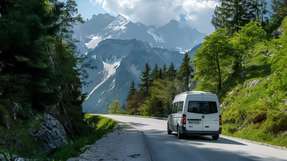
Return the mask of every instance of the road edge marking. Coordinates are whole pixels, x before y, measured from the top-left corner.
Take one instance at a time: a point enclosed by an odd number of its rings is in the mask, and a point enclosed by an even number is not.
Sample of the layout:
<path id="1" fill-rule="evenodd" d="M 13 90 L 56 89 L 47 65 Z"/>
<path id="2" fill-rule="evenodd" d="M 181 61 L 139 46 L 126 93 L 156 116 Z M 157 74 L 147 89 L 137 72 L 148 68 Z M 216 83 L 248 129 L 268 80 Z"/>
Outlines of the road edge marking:
<path id="1" fill-rule="evenodd" d="M 287 147 L 279 146 L 266 143 L 262 142 L 255 141 L 247 139 L 237 137 L 225 135 L 221 134 L 221 136 L 222 136 L 229 139 L 238 140 L 249 143 L 260 145 L 268 147 L 277 149 L 282 150 L 283 150 L 287 151 Z"/>

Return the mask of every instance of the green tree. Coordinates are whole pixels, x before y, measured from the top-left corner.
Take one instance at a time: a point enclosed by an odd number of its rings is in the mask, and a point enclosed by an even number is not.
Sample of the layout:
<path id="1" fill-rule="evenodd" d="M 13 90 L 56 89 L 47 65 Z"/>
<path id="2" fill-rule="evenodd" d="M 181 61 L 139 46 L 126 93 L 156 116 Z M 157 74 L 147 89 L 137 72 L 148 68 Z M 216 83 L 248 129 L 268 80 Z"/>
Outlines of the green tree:
<path id="1" fill-rule="evenodd" d="M 267 26 L 267 31 L 270 33 L 274 32 L 275 30 L 279 28 L 283 20 L 287 15 L 287 1 L 285 0 L 272 0 L 273 15 L 271 17 L 269 24 Z"/>
<path id="2" fill-rule="evenodd" d="M 69 134 L 75 134 L 81 126 L 81 108 L 82 98 L 80 89 L 81 85 L 76 68 L 77 61 L 74 56 L 73 39 L 68 35 L 71 35 L 71 29 L 72 25 L 80 20 L 79 16 L 76 9 L 75 1 L 71 0 L 64 2 L 60 2 L 56 0 L 30 0 L 24 1 L 20 0 L 6 1 L 1 1 L 0 14 L 1 14 L 0 21 L 0 93 L 0 102 L 10 113 L 14 113 L 18 118 L 27 119 L 31 117 L 34 112 L 46 112 L 53 113 L 59 117 Z M 18 107 L 11 107 L 16 103 Z"/>
<path id="3" fill-rule="evenodd" d="M 144 102 L 140 105 L 140 113 L 141 115 L 150 116 L 167 116 L 169 113 L 172 100 L 174 96 L 175 92 L 174 82 L 172 81 L 157 79 L 159 80 L 154 81 L 151 87 L 151 92 L 150 96 L 146 98 Z"/>
<path id="4" fill-rule="evenodd" d="M 201 46 L 196 53 L 194 63 L 195 61 L 195 78 L 197 82 L 197 87 L 201 90 L 208 90 L 216 92 L 217 94 L 221 94 L 223 81 L 226 79 L 230 71 L 232 64 L 232 46 L 229 41 L 230 40 L 227 31 L 222 29 L 219 29 L 206 38 L 204 42 Z"/>
<path id="5" fill-rule="evenodd" d="M 151 79 L 154 80 L 159 78 L 159 69 L 157 63 L 151 72 Z"/>
<path id="6" fill-rule="evenodd" d="M 130 86 L 128 94 L 128 98 L 132 96 L 136 93 L 136 90 L 134 81 L 132 81 Z"/>
<path id="7" fill-rule="evenodd" d="M 239 31 L 241 27 L 248 23 L 248 22 L 257 20 L 257 21 L 261 22 L 265 21 L 264 16 L 266 13 L 266 4 L 264 0 L 220 0 L 220 4 L 216 7 L 212 21 L 212 23 L 215 27 L 216 29 L 223 28 L 227 28 L 230 33 L 238 32 Z"/>
<path id="8" fill-rule="evenodd" d="M 249 55 L 249 50 L 253 48 L 255 44 L 261 41 L 265 40 L 267 35 L 263 28 L 256 22 L 251 22 L 246 25 L 237 33 L 235 33 L 231 40 L 232 44 L 233 44 L 235 60 L 234 67 L 233 67 L 235 74 L 238 74 L 242 79 L 244 76 L 244 65 Z"/>
<path id="9" fill-rule="evenodd" d="M 176 72 L 177 72 L 175 68 L 173 63 L 171 63 L 168 68 L 167 74 L 167 78 L 170 80 L 174 80 L 176 77 Z"/>
<path id="10" fill-rule="evenodd" d="M 192 66 L 191 68 L 191 63 L 188 53 L 186 53 L 183 60 L 183 63 L 182 63 L 178 72 L 178 79 L 182 81 L 182 91 L 186 91 L 190 90 L 190 82 L 192 77 L 193 71 Z"/>
<path id="11" fill-rule="evenodd" d="M 161 69 L 161 79 L 165 79 L 166 78 L 168 74 L 166 73 L 168 73 L 168 69 L 165 63 Z"/>
<path id="12" fill-rule="evenodd" d="M 143 98 L 141 93 L 137 91 L 136 90 L 134 94 L 129 96 L 126 103 L 126 110 L 128 114 L 137 115 L 141 114 L 139 112 L 139 108 L 144 100 L 144 98 Z"/>
<path id="13" fill-rule="evenodd" d="M 108 112 L 111 114 L 117 114 L 121 113 L 121 106 L 119 101 L 118 100 L 114 100 L 109 106 L 108 108 Z"/>
<path id="14" fill-rule="evenodd" d="M 144 97 L 148 96 L 149 95 L 149 91 L 151 84 L 152 80 L 151 79 L 151 75 L 150 68 L 148 64 L 145 64 L 145 68 L 141 75 L 141 79 L 140 90 Z"/>

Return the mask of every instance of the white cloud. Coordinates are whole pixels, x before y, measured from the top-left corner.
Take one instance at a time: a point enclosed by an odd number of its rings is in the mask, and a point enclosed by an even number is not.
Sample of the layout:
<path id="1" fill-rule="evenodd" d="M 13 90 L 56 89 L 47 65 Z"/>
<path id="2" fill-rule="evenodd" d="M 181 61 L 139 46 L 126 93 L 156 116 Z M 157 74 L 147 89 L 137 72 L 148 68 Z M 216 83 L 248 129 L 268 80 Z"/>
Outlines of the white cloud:
<path id="1" fill-rule="evenodd" d="M 101 6 L 108 12 L 114 14 L 120 14 L 128 18 L 133 21 L 137 22 L 141 22 L 148 25 L 154 25 L 159 26 L 163 25 L 167 23 L 173 19 L 179 19 L 181 15 L 185 15 L 186 17 L 194 27 L 203 32 L 207 33 L 212 32 L 213 28 L 210 21 L 215 7 L 218 2 L 215 0 L 89 0 L 93 3 Z"/>

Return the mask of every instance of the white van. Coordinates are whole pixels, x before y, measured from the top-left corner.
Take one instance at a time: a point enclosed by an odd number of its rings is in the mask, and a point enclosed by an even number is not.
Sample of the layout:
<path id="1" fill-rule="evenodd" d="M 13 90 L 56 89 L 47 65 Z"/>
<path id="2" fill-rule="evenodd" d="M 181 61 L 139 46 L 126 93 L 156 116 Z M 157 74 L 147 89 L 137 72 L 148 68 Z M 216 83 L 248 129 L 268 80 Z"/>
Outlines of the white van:
<path id="1" fill-rule="evenodd" d="M 173 131 L 177 132 L 178 138 L 182 138 L 183 135 L 211 135 L 214 140 L 219 139 L 219 135 L 221 132 L 221 119 L 219 101 L 217 95 L 209 92 L 195 91 L 189 91 L 176 95 L 173 102 L 172 111 L 168 118 L 167 127 L 167 131 L 170 135 Z"/>

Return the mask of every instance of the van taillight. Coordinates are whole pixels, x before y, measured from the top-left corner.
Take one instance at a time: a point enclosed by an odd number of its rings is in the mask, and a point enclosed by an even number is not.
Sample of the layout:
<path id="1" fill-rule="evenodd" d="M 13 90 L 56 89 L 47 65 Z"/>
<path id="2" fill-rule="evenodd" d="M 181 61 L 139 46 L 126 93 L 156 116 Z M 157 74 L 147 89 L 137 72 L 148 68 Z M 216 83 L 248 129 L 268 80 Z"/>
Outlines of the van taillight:
<path id="1" fill-rule="evenodd" d="M 181 124 L 186 124 L 186 116 L 187 115 L 183 114 L 181 120 Z"/>
<path id="2" fill-rule="evenodd" d="M 219 119 L 219 124 L 222 125 L 222 116 L 220 114 Z"/>

